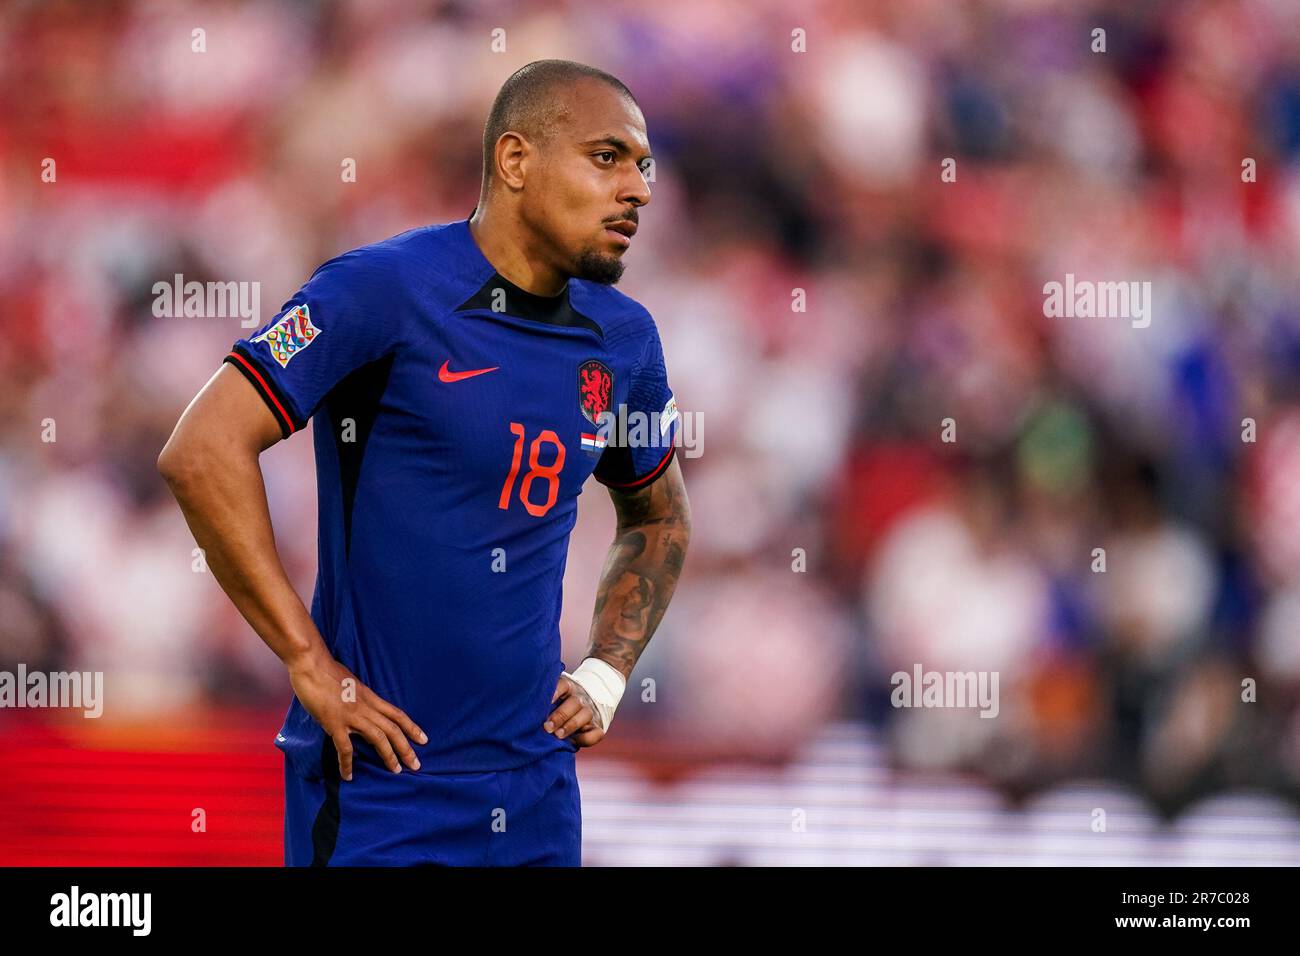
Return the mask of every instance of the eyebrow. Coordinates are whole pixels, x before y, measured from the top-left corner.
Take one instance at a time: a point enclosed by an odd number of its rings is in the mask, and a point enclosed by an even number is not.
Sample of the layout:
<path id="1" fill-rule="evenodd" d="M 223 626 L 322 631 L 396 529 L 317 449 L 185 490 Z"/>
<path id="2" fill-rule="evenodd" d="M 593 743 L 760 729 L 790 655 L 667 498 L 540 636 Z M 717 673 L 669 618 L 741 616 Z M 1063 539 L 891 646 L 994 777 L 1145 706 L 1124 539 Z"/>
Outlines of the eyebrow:
<path id="1" fill-rule="evenodd" d="M 578 144 L 582 147 L 586 148 L 597 145 L 608 145 L 613 147 L 615 151 L 623 155 L 630 155 L 633 151 L 629 143 L 612 134 Z M 654 159 L 651 154 L 647 153 L 638 160 L 638 164 L 648 159 Z"/>

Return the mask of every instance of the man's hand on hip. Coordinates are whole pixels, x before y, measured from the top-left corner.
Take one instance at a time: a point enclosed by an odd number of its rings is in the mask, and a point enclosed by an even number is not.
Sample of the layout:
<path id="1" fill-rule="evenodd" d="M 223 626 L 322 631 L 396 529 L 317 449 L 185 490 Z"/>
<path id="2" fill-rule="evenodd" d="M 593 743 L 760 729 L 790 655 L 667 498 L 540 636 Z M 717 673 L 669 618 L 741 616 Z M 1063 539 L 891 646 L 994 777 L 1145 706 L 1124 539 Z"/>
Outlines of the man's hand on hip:
<path id="1" fill-rule="evenodd" d="M 323 650 L 304 661 L 289 665 L 289 676 L 297 698 L 333 741 L 339 757 L 340 774 L 344 780 L 352 780 L 353 748 L 349 735 L 358 733 L 373 745 L 390 771 L 400 772 L 399 759 L 414 771 L 421 767 L 407 736 L 421 745 L 428 742 L 427 735 L 399 708 L 384 700 L 359 681 L 352 672 Z"/>

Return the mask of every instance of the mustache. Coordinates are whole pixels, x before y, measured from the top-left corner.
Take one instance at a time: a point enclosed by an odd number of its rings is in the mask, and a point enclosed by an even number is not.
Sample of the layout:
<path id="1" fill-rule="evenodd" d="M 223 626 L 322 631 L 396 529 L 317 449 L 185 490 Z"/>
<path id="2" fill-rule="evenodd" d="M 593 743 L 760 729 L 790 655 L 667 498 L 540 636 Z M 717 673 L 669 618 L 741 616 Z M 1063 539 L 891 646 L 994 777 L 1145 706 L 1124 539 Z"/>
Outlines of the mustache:
<path id="1" fill-rule="evenodd" d="M 626 213 L 608 218 L 603 221 L 609 223 L 627 221 L 639 225 L 639 217 L 635 207 L 633 207 Z"/>

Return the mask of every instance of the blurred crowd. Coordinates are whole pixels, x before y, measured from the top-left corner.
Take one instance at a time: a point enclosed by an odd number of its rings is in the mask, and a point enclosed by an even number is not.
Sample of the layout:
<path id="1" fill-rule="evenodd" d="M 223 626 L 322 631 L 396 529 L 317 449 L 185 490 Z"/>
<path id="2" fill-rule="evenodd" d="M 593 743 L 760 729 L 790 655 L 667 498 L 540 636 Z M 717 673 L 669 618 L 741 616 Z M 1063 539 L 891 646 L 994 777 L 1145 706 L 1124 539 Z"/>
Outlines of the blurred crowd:
<path id="1" fill-rule="evenodd" d="M 243 330 L 237 318 L 155 318 L 152 284 L 184 279 L 261 282 L 264 323 L 325 258 L 416 226 L 467 217 L 478 196 L 483 121 L 500 82 L 521 65 L 548 56 L 584 61 L 620 76 L 642 104 L 656 161 L 654 191 L 620 286 L 655 314 L 678 404 L 703 420 L 703 454 L 682 459 L 696 527 L 678 594 L 619 712 L 623 730 L 725 756 L 789 756 L 827 719 L 863 719 L 885 730 L 896 765 L 976 774 L 1019 796 L 1064 780 L 1107 778 L 1132 785 L 1168 814 L 1203 794 L 1249 788 L 1300 798 L 1300 289 L 1300 6 L 1285 0 L 1126 3 L 1067 0 L 579 3 L 300 2 L 9 3 L 0 14 L 0 667 L 105 670 L 109 716 L 213 703 L 283 707 L 289 696 L 282 668 L 195 561 L 193 538 L 153 464 L 181 412 Z M 280 554 L 305 601 L 315 578 L 315 484 L 310 440 L 295 436 L 262 456 Z M 565 583 L 564 660 L 580 658 L 614 515 L 594 481 L 583 496 Z M 891 674 L 916 666 L 1000 674 L 1000 715 L 891 707 Z M 1043 286 L 1066 278 L 1153 283 L 1152 320 L 1045 316 Z"/>

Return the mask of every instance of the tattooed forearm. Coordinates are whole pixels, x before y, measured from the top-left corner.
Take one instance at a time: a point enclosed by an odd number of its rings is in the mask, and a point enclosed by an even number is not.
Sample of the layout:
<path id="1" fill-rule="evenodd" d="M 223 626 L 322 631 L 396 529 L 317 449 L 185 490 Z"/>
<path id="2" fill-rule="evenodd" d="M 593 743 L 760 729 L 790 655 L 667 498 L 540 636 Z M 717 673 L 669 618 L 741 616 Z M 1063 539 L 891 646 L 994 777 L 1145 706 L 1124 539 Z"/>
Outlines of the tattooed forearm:
<path id="1" fill-rule="evenodd" d="M 666 472 L 646 489 L 626 494 L 610 491 L 618 513 L 618 529 L 606 560 L 599 583 L 587 656 L 596 656 L 615 666 L 628 678 L 664 614 L 681 573 L 690 536 L 690 509 L 678 463 L 674 458 Z"/>

